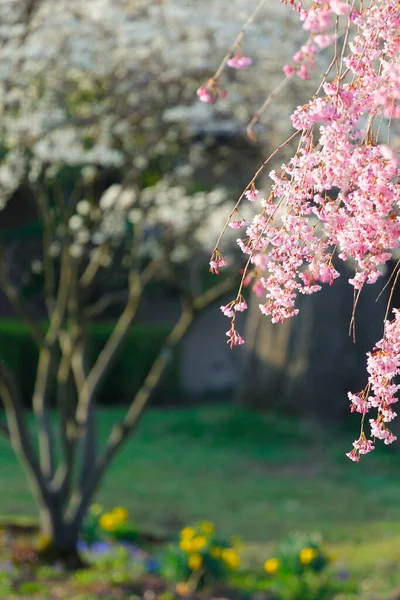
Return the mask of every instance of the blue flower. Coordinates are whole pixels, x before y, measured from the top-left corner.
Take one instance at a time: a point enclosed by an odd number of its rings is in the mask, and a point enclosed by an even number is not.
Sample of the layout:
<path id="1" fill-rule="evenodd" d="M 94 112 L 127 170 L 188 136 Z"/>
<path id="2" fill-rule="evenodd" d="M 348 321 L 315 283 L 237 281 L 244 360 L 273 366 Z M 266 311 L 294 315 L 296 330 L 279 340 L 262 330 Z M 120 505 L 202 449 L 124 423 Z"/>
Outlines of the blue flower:
<path id="1" fill-rule="evenodd" d="M 146 569 L 148 573 L 154 574 L 158 572 L 160 564 L 158 560 L 154 557 L 150 557 L 146 562 Z"/>
<path id="2" fill-rule="evenodd" d="M 77 546 L 78 551 L 81 552 L 87 552 L 89 549 L 88 543 L 83 540 L 79 540 Z"/>
<path id="3" fill-rule="evenodd" d="M 341 569 L 338 573 L 338 578 L 343 581 L 344 580 L 348 579 L 349 575 L 348 571 L 344 570 L 346 569 Z"/>
<path id="4" fill-rule="evenodd" d="M 89 551 L 92 553 L 100 555 L 113 552 L 114 548 L 113 545 L 107 542 L 101 541 L 96 541 L 89 547 Z"/>

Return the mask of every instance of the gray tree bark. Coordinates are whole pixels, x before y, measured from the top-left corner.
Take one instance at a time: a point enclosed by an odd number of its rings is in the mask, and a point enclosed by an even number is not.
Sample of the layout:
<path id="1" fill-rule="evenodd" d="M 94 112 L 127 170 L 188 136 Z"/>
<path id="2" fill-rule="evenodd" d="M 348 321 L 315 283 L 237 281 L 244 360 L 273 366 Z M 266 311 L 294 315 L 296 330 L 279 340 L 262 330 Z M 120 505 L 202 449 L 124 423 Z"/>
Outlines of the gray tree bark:
<path id="1" fill-rule="evenodd" d="M 276 409 L 290 413 L 311 416 L 328 420 L 345 418 L 349 413 L 347 391 L 358 392 L 367 384 L 366 354 L 382 336 L 383 330 L 382 324 L 390 291 L 390 284 L 377 302 L 377 297 L 388 278 L 382 278 L 379 284 L 364 286 L 355 313 L 355 344 L 349 331 L 353 307 L 353 287 L 347 282 L 353 273 L 347 266 L 338 265 L 341 276 L 332 286 L 324 285 L 320 292 L 309 296 L 302 296 L 298 299 L 299 315 L 283 324 L 272 324 L 268 317 L 262 315 L 258 308 L 259 300 L 255 296 L 251 299 L 245 337 L 246 341 L 237 395 L 238 403 L 261 409 Z"/>

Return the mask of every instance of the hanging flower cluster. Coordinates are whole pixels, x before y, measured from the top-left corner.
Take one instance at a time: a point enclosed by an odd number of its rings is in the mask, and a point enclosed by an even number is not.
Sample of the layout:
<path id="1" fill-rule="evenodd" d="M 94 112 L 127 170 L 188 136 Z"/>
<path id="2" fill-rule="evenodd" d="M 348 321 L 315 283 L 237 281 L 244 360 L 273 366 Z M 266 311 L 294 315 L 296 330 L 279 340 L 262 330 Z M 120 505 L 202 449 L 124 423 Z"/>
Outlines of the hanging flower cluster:
<path id="1" fill-rule="evenodd" d="M 339 0 L 316 0 L 310 7 L 297 0 L 283 0 L 282 4 L 292 4 L 310 38 L 283 69 L 286 75 L 308 79 L 316 52 L 329 46 L 332 53 L 332 60 L 312 100 L 293 111 L 292 122 L 295 132 L 280 148 L 297 138 L 298 146 L 291 159 L 278 170 L 270 173 L 272 184 L 269 195 L 263 198 L 256 190 L 256 179 L 269 160 L 258 171 L 230 214 L 227 225 L 236 228 L 239 205 L 245 199 L 258 202 L 260 210 L 245 230 L 245 236 L 237 241 L 248 259 L 236 299 L 221 309 L 232 321 L 227 336 L 231 347 L 244 342 L 235 328 L 236 306 L 241 303 L 243 285 L 250 285 L 261 300 L 260 310 L 277 324 L 299 313 L 296 304 L 297 294 L 311 294 L 320 290 L 323 284 L 332 285 L 338 276 L 332 259 L 351 260 L 355 267 L 354 277 L 350 281 L 358 296 L 365 284 L 376 283 L 383 267 L 400 243 L 400 209 L 399 162 L 394 141 L 397 121 L 400 116 L 400 3 L 396 0 L 373 0 L 368 3 Z M 394 320 L 385 324 L 383 338 L 368 357 L 369 385 L 361 394 L 349 394 L 352 410 L 363 414 L 361 434 L 348 456 L 354 460 L 373 449 L 363 430 L 364 416 L 372 408 L 377 409 L 377 419 L 370 419 L 371 435 L 389 444 L 396 439 L 385 424 L 396 416 L 391 407 L 397 400 L 395 394 L 399 387 L 392 382 L 400 370 L 400 317 L 396 310 Z M 211 259 L 211 271 L 226 264 L 218 249 L 223 230 Z"/>

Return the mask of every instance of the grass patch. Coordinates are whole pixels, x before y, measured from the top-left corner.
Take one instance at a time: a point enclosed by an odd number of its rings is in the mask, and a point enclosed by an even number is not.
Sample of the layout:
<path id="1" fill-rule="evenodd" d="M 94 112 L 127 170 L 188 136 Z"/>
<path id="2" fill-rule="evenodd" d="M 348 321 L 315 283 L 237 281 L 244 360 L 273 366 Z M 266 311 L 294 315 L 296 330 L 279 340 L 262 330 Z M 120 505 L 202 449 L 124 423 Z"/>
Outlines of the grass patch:
<path id="1" fill-rule="evenodd" d="M 351 463 L 345 456 L 354 437 L 347 431 L 323 430 L 312 423 L 228 407 L 208 407 L 172 410 L 154 409 L 147 412 L 136 433 L 128 442 L 105 479 L 96 499 L 108 508 L 116 504 L 125 505 L 140 528 L 156 533 L 173 534 L 185 523 L 202 519 L 213 520 L 223 536 L 240 535 L 250 546 L 249 554 L 266 555 L 271 552 L 274 543 L 290 531 L 321 532 L 339 557 L 355 572 L 376 568 L 390 580 L 391 568 L 400 561 L 400 446 L 381 447 L 358 464 Z M 5 440 L 0 439 L 0 489 L 5 491 L 0 496 L 0 514 L 34 516 L 36 512 L 24 475 Z M 120 419 L 122 410 L 100 410 L 98 414 L 99 437 L 104 439 L 112 424 Z"/>

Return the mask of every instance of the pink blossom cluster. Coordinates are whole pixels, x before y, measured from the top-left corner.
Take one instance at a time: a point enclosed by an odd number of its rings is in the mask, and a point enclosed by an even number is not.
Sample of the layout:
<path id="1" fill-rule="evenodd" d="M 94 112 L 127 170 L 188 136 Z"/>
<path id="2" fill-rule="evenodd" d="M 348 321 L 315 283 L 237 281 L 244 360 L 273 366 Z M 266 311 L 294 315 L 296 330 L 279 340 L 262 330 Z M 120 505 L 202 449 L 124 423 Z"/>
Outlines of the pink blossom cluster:
<path id="1" fill-rule="evenodd" d="M 394 383 L 395 379 L 400 373 L 400 311 L 394 308 L 394 320 L 384 322 L 384 337 L 377 343 L 372 352 L 368 353 L 367 370 L 369 375 L 367 388 L 363 390 L 358 394 L 349 393 L 348 396 L 351 403 L 351 412 L 360 412 L 364 416 L 372 409 L 377 409 L 377 417 L 369 420 L 372 437 L 383 440 L 385 444 L 390 444 L 398 438 L 387 427 L 386 423 L 390 422 L 397 416 L 392 407 L 398 400 L 396 393 L 400 389 L 400 385 Z M 354 450 L 347 454 L 352 460 L 359 461 L 359 454 L 367 453 L 358 447 L 360 439 L 353 443 Z M 374 446 L 370 446 L 371 451 Z"/>
<path id="2" fill-rule="evenodd" d="M 209 265 L 210 263 L 210 272 L 215 274 L 219 274 L 219 268 L 224 267 L 228 264 L 227 260 L 222 256 L 218 249 L 215 249 L 212 256 Z"/>
<path id="3" fill-rule="evenodd" d="M 293 57 L 291 63 L 286 64 L 283 68 L 284 73 L 288 77 L 295 74 L 300 78 L 306 80 L 310 79 L 310 74 L 313 69 L 315 62 L 315 54 L 321 49 L 326 48 L 335 42 L 337 38 L 335 27 L 336 17 L 348 15 L 352 9 L 350 4 L 343 0 L 317 0 L 310 8 L 305 9 L 302 2 L 290 2 L 295 10 L 299 13 L 300 19 L 303 23 L 303 28 L 310 33 L 309 39 Z M 281 0 L 285 4 L 288 2 Z"/>
<path id="4" fill-rule="evenodd" d="M 285 69 L 286 75 L 297 74 L 307 80 L 317 50 L 333 46 L 340 27 L 343 32 L 344 46 L 339 57 L 337 52 L 313 99 L 293 112 L 292 123 L 299 141 L 296 153 L 280 170 L 271 172 L 272 185 L 269 197 L 259 197 L 254 178 L 239 200 L 246 198 L 259 204 L 259 212 L 246 227 L 244 236 L 237 243 L 248 258 L 239 291 L 239 299 L 244 285 L 250 285 L 258 297 L 263 299 L 259 309 L 276 323 L 298 314 L 297 295 L 316 293 L 325 284 L 332 285 L 339 275 L 333 261 L 352 259 L 355 274 L 349 281 L 358 292 L 367 284 L 375 283 L 381 275 L 381 267 L 390 259 L 400 240 L 400 196 L 398 155 L 390 139 L 394 121 L 400 118 L 400 8 L 397 0 L 374 0 L 360 5 L 344 0 L 316 0 L 309 9 L 299 1 L 280 0 L 293 6 L 310 37 Z M 377 418 L 370 421 L 372 435 L 388 444 L 396 438 L 385 425 L 396 415 L 391 409 L 398 387 L 392 382 L 400 367 L 400 325 L 399 313 L 395 311 L 395 320 L 386 324 L 384 337 L 368 357 L 369 392 L 350 394 L 351 409 L 364 415 L 374 406 L 378 411 Z M 362 432 L 349 455 L 354 461 L 374 448 Z M 232 321 L 228 334 L 230 346 L 243 343 L 240 335 L 235 336 L 235 303 L 222 310 Z M 210 263 L 212 271 L 221 265 L 214 257 Z M 239 227 L 232 212 L 228 224 Z"/>
<path id="5" fill-rule="evenodd" d="M 252 64 L 252 59 L 249 57 L 239 53 L 238 52 L 235 56 L 230 59 L 227 60 L 227 65 L 231 68 L 241 70 L 241 69 L 245 69 Z"/>
<path id="6" fill-rule="evenodd" d="M 207 83 L 198 88 L 196 93 L 200 101 L 205 103 L 214 104 L 220 98 L 224 98 L 227 94 L 226 90 L 223 90 L 219 88 L 215 80 L 216 79 L 210 79 Z"/>

